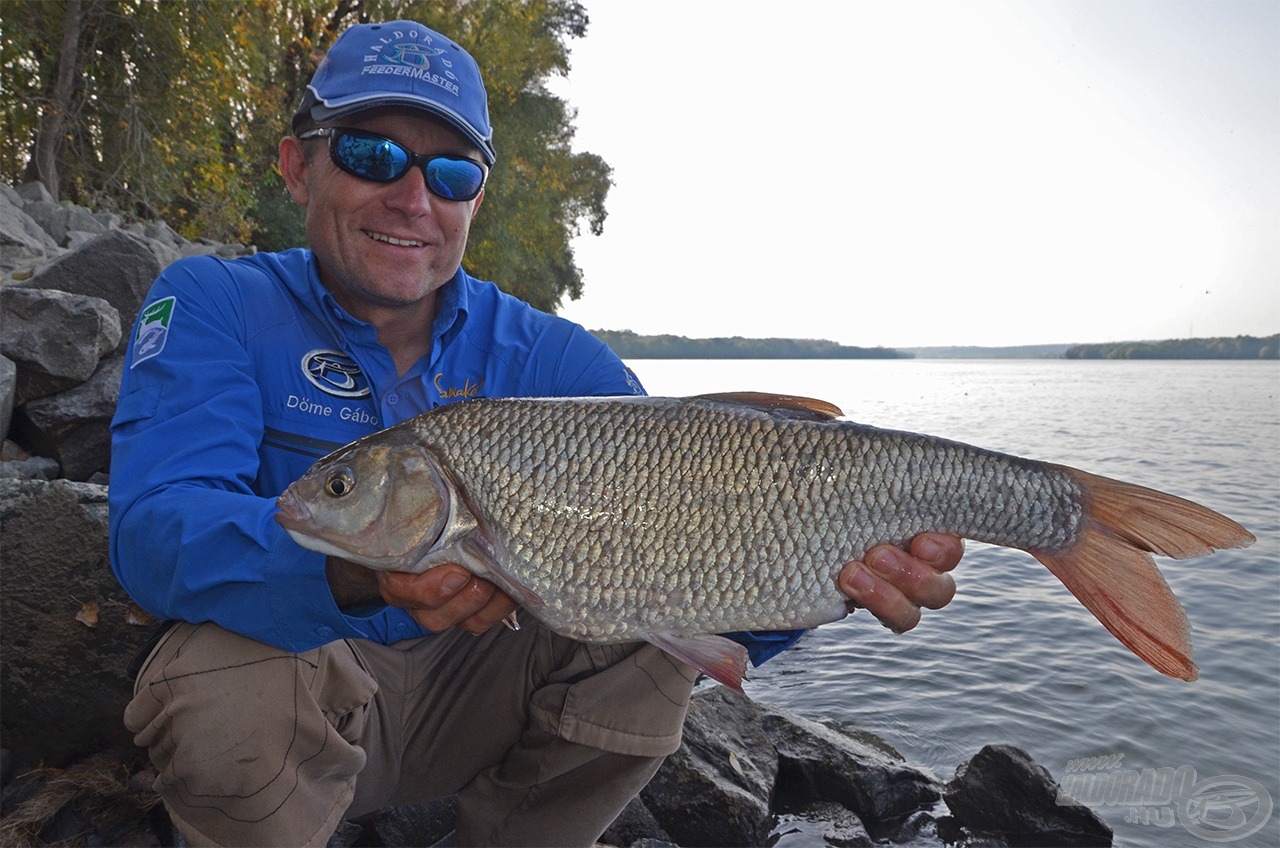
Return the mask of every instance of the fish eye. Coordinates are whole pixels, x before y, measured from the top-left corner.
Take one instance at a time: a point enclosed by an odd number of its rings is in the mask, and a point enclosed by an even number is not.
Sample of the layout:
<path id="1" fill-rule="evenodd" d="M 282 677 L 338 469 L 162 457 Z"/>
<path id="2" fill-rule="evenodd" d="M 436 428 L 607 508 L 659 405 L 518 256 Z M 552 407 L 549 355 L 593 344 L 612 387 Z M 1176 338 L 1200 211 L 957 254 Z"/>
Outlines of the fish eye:
<path id="1" fill-rule="evenodd" d="M 325 491 L 330 495 L 336 498 L 341 498 L 350 493 L 355 487 L 354 473 L 349 468 L 341 468 L 332 473 L 325 483 Z"/>

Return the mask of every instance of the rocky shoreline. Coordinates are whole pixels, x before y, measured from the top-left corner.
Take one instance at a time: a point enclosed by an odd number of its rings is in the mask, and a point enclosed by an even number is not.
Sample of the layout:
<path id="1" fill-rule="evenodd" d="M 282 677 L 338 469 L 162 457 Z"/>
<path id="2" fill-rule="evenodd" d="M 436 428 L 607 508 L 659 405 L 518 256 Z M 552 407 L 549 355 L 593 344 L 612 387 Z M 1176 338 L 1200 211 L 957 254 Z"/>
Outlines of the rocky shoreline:
<path id="1" fill-rule="evenodd" d="M 228 258 L 253 253 L 253 247 L 183 239 L 162 222 L 126 224 L 119 216 L 53 202 L 37 183 L 13 188 L 0 184 L 0 542 L 0 704 L 0 845 L 175 845 L 176 837 L 151 788 L 152 773 L 143 753 L 134 747 L 119 718 L 133 687 L 127 668 L 156 625 L 114 581 L 107 560 L 108 425 L 114 411 L 129 328 L 154 277 L 180 256 L 209 252 Z M 861 846 L 899 844 L 928 846 L 1111 845 L 1111 831 L 1094 813 L 1064 796 L 1048 772 L 1016 747 L 983 747 L 946 782 L 910 763 L 877 736 L 838 730 L 714 685 L 694 696 L 681 747 L 601 839 L 614 846 L 803 845 Z M 433 845 L 452 829 L 453 807 L 446 802 L 390 809 L 343 825 L 330 845 Z"/>

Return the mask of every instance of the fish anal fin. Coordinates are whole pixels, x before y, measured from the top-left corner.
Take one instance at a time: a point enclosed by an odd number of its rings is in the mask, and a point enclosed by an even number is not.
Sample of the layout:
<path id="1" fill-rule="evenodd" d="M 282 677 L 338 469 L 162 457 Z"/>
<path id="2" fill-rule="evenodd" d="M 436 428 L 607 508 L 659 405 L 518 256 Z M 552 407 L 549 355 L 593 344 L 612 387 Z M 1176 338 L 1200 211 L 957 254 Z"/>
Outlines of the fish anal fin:
<path id="1" fill-rule="evenodd" d="M 746 648 L 730 639 L 715 635 L 682 636 L 669 633 L 655 633 L 645 636 L 646 640 L 672 656 L 704 673 L 709 677 L 738 692 L 742 692 L 742 681 L 746 675 L 748 656 Z"/>
<path id="2" fill-rule="evenodd" d="M 842 410 L 830 402 L 801 396 L 783 395 L 760 392 L 734 392 L 697 395 L 695 399 L 747 406 L 765 412 L 804 420 L 821 421 L 829 421 L 843 416 Z"/>

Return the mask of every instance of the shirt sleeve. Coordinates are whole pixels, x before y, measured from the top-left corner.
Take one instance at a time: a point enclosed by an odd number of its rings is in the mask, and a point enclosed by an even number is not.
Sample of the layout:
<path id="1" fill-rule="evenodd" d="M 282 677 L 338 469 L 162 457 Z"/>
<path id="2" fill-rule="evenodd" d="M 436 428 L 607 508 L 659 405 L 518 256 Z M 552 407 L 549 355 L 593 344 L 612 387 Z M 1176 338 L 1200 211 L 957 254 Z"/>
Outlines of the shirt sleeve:
<path id="1" fill-rule="evenodd" d="M 177 262 L 159 276 L 134 327 L 112 433 L 110 504 L 110 557 L 113 570 L 124 589 L 154 617 L 210 622 L 292 652 L 306 650 L 337 638 L 367 636 L 373 622 L 342 614 L 328 589 L 323 556 L 300 548 L 275 521 L 274 494 L 255 491 L 264 422 L 261 395 L 248 349 L 240 295 L 226 270 L 214 260 L 200 259 Z"/>

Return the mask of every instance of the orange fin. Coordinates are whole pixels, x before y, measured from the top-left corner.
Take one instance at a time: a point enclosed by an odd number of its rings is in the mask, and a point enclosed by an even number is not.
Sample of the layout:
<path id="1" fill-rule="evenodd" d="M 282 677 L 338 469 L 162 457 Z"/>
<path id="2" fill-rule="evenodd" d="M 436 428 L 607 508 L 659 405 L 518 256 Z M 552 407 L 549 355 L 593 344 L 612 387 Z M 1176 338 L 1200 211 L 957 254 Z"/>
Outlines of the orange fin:
<path id="1" fill-rule="evenodd" d="M 1191 501 L 1147 488 L 1059 466 L 1071 474 L 1083 490 L 1086 514 L 1080 535 L 1072 546 L 1055 552 L 1031 551 L 1117 639 L 1160 673 L 1190 681 L 1199 675 L 1191 657 L 1190 629 L 1184 611 L 1155 564 L 1150 552 L 1180 559 L 1204 555 L 1216 548 L 1246 547 L 1256 539 L 1236 522 Z"/>
<path id="2" fill-rule="evenodd" d="M 842 417 L 843 413 L 840 408 L 826 401 L 800 396 L 782 395 L 760 392 L 735 392 L 699 395 L 693 398 L 718 402 L 748 406 L 767 413 L 781 413 L 794 418 L 817 421 L 827 421 Z"/>
<path id="3" fill-rule="evenodd" d="M 648 641 L 679 660 L 697 669 L 713 679 L 734 690 L 742 692 L 742 681 L 746 676 L 748 653 L 744 646 L 725 637 L 714 635 L 682 636 L 669 633 L 655 633 L 644 637 Z"/>

